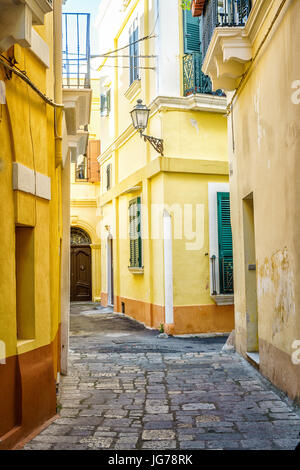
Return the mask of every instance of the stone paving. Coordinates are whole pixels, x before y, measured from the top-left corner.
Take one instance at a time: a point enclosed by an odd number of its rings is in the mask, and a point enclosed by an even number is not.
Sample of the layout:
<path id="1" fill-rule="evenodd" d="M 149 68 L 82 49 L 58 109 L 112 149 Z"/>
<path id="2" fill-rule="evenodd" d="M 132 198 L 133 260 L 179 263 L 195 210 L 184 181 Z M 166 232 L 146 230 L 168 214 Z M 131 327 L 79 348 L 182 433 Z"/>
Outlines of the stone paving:
<path id="1" fill-rule="evenodd" d="M 177 338 L 159 339 L 157 332 L 147 330 L 128 318 L 113 314 L 107 309 L 100 309 L 90 304 L 81 305 L 75 304 L 72 308 L 71 328 L 72 332 L 69 376 L 62 377 L 58 398 L 61 417 L 26 445 L 26 449 L 80 450 L 107 449 L 161 449 L 165 450 L 178 449 L 294 449 L 299 441 L 300 421 L 300 410 L 295 407 L 254 369 L 235 353 L 227 353 L 220 351 L 227 338 Z"/>

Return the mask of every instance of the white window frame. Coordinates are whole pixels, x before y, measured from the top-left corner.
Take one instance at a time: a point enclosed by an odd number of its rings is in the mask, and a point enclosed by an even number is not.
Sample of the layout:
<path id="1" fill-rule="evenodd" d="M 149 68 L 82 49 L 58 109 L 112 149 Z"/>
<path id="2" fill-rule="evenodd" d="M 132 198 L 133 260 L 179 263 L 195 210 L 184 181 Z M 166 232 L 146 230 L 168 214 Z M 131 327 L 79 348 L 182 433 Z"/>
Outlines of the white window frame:
<path id="1" fill-rule="evenodd" d="M 209 246 L 210 268 L 210 294 L 213 295 L 213 280 L 212 265 L 211 258 L 216 255 L 215 271 L 216 269 L 216 287 L 217 295 L 220 295 L 220 285 L 219 262 L 219 250 L 218 227 L 218 216 L 217 197 L 217 193 L 224 192 L 230 192 L 230 187 L 229 183 L 208 183 L 208 190 L 209 212 Z"/>

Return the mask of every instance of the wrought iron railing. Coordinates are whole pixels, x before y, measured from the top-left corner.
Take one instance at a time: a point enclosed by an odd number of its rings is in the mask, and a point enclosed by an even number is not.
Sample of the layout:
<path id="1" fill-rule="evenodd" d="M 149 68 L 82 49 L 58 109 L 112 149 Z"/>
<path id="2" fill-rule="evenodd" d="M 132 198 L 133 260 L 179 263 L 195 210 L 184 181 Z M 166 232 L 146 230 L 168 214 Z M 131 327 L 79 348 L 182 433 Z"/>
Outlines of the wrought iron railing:
<path id="1" fill-rule="evenodd" d="M 221 258 L 219 259 L 220 267 L 220 292 L 226 294 L 231 294 L 234 292 L 233 277 L 233 263 L 232 258 Z"/>
<path id="2" fill-rule="evenodd" d="M 202 66 L 202 54 L 199 52 L 193 52 L 193 53 L 184 55 L 183 60 L 183 78 L 184 96 L 200 93 L 217 95 L 221 95 L 223 94 L 221 90 L 218 90 L 215 92 L 212 91 L 212 84 L 210 78 L 202 72 L 201 68 Z"/>
<path id="3" fill-rule="evenodd" d="M 218 258 L 214 255 L 211 257 L 211 261 L 212 269 L 211 267 L 212 279 L 212 295 L 218 295 L 217 288 L 217 280 L 219 275 L 219 294 L 233 294 L 234 290 L 233 263 L 232 258 Z M 217 258 L 219 263 L 219 268 L 218 270 L 217 263 Z"/>
<path id="4" fill-rule="evenodd" d="M 202 47 L 203 58 L 205 56 L 215 28 L 218 27 L 241 27 L 245 26 L 247 20 L 250 13 L 252 4 L 251 0 L 206 0 L 206 1 L 203 13 Z"/>

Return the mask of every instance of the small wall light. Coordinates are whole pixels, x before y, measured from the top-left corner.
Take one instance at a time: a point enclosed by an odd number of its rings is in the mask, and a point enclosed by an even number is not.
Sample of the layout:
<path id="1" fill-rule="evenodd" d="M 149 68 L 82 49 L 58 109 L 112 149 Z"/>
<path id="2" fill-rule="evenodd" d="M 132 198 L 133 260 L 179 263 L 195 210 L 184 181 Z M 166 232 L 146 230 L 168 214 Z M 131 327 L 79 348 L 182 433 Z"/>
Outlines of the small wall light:
<path id="1" fill-rule="evenodd" d="M 143 137 L 144 141 L 148 141 L 155 149 L 159 153 L 163 156 L 163 140 L 161 139 L 150 136 L 143 134 L 143 132 L 147 127 L 150 113 L 150 109 L 145 105 L 142 104 L 142 99 L 138 99 L 136 105 L 133 109 L 130 114 L 131 114 L 132 121 L 134 128 L 140 132 L 141 137 Z"/>

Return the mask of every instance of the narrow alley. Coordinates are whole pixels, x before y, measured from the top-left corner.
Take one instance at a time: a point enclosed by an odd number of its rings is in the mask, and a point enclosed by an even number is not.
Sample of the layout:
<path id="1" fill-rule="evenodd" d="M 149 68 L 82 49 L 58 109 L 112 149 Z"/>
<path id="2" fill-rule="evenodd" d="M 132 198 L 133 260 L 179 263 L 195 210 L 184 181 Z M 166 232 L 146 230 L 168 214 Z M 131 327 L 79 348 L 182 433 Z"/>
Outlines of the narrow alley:
<path id="1" fill-rule="evenodd" d="M 211 337 L 160 338 L 157 331 L 146 329 L 141 325 L 125 316 L 113 314 L 111 309 L 91 303 L 73 303 L 71 315 L 70 362 L 69 376 L 61 377 L 58 402 L 59 418 L 26 445 L 25 449 L 37 450 L 164 449 L 294 449 L 299 441 L 300 412 L 249 364 L 236 353 L 221 351 L 227 336 Z"/>

